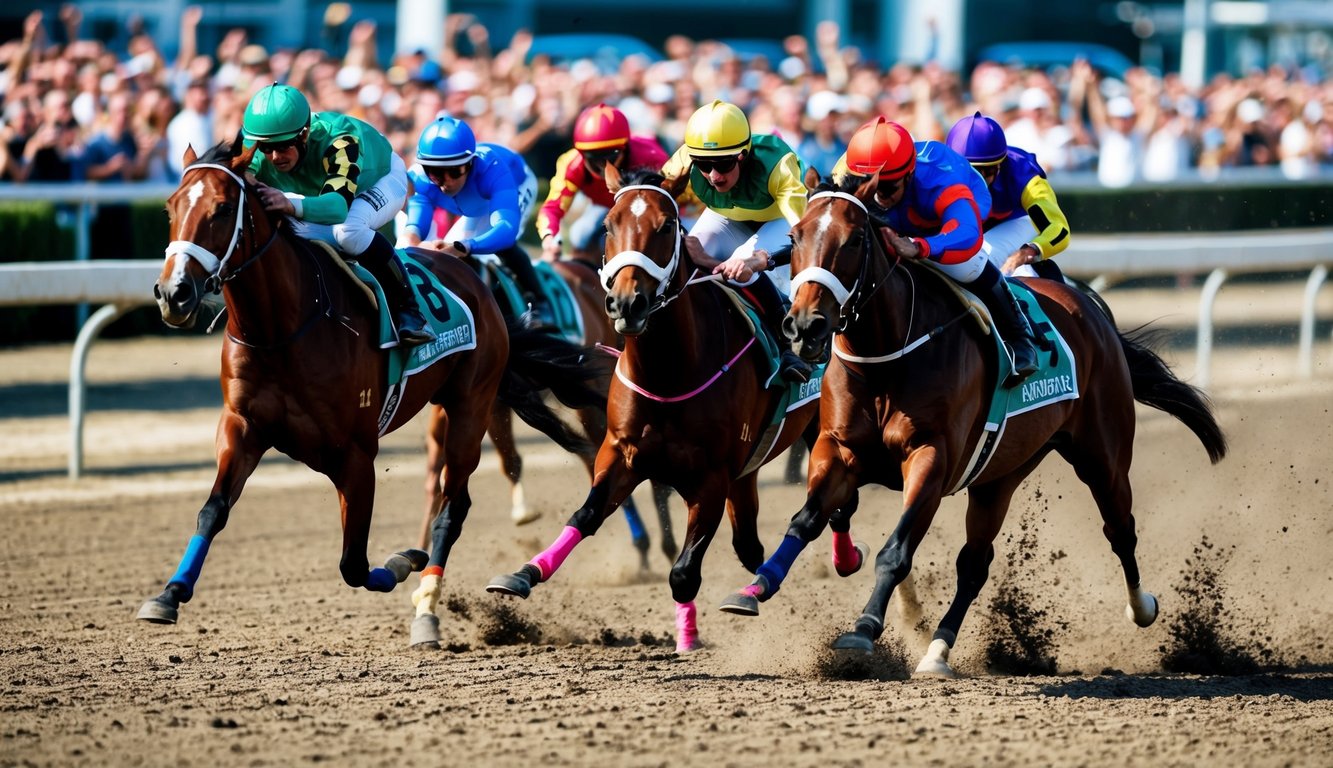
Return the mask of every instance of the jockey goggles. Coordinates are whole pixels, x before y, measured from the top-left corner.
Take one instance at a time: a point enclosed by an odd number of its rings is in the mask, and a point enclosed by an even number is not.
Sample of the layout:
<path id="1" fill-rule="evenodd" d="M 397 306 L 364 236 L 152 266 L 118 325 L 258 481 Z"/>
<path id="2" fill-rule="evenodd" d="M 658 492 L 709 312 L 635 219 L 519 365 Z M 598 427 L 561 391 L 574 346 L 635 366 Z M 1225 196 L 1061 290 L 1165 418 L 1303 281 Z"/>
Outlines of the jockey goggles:
<path id="1" fill-rule="evenodd" d="M 264 141 L 258 142 L 258 149 L 261 153 L 278 152 L 287 150 L 298 145 L 300 141 L 300 134 L 281 141 Z"/>
<path id="2" fill-rule="evenodd" d="M 695 167 L 702 173 L 706 174 L 715 171 L 723 174 L 730 173 L 737 165 L 740 159 L 740 155 L 727 155 L 729 156 L 701 158 L 703 157 L 692 157 L 692 161 Z"/>
<path id="3" fill-rule="evenodd" d="M 440 183 L 445 179 L 456 179 L 460 178 L 470 170 L 472 164 L 469 159 L 469 162 L 458 165 L 445 166 L 423 165 L 423 169 L 427 177 L 434 182 Z"/>
<path id="4" fill-rule="evenodd" d="M 601 166 L 609 163 L 613 163 L 619 158 L 623 151 L 623 147 L 615 147 L 615 148 L 592 150 L 580 150 L 586 164 L 594 166 Z"/>

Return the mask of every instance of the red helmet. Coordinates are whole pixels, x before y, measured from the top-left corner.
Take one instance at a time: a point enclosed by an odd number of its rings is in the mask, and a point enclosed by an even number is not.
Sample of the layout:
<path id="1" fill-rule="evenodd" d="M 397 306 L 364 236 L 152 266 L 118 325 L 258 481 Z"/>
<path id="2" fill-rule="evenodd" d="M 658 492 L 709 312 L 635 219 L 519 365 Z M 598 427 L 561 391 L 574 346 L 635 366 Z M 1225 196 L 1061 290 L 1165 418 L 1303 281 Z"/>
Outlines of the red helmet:
<path id="1" fill-rule="evenodd" d="M 579 150 L 599 150 L 623 147 L 629 142 L 630 130 L 626 116 L 618 109 L 600 103 L 584 110 L 578 117 L 574 127 L 574 147 Z"/>
<path id="2" fill-rule="evenodd" d="M 903 177 L 915 168 L 916 153 L 912 137 L 904 127 L 881 116 L 861 126 L 851 138 L 845 157 L 848 170 L 859 175 L 869 175 L 877 173 L 880 179 L 892 180 Z"/>

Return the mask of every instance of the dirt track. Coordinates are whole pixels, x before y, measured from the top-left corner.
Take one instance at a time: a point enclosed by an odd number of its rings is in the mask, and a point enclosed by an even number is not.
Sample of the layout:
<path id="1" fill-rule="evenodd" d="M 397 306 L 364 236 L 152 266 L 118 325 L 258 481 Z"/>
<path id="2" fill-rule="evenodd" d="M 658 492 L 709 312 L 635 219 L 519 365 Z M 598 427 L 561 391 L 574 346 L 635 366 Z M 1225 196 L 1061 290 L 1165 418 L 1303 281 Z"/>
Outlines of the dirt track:
<path id="1" fill-rule="evenodd" d="M 879 656 L 851 670 L 824 651 L 859 613 L 874 579 L 869 572 L 838 580 L 829 564 L 826 538 L 807 552 L 778 596 L 753 620 L 718 613 L 716 603 L 749 580 L 720 536 L 705 565 L 699 624 L 709 649 L 678 659 L 670 641 L 674 614 L 660 552 L 643 575 L 621 519 L 614 519 L 525 603 L 484 594 L 487 577 L 516 568 L 551 540 L 587 490 L 580 467 L 533 437 L 525 441 L 529 499 L 542 499 L 543 518 L 518 530 L 507 521 L 507 489 L 488 454 L 471 488 L 476 504 L 445 575 L 444 652 L 409 651 L 410 588 L 385 596 L 347 589 L 337 574 L 339 534 L 334 492 L 323 478 L 276 455 L 262 465 L 209 556 L 198 591 L 173 628 L 135 622 L 132 615 L 175 569 L 211 480 L 218 339 L 157 339 L 99 343 L 89 363 L 88 477 L 74 485 L 65 479 L 67 345 L 0 351 L 0 576 L 10 586 L 0 604 L 0 764 L 157 765 L 419 764 L 554 765 L 874 765 L 879 764 L 1326 765 L 1333 754 L 1333 543 L 1328 346 L 1315 383 L 1291 383 L 1291 346 L 1264 348 L 1259 362 L 1234 350 L 1219 354 L 1214 393 L 1234 453 L 1216 468 L 1181 424 L 1142 410 L 1133 478 L 1145 585 L 1162 598 L 1162 619 L 1144 631 L 1124 619 L 1121 577 L 1090 498 L 1066 466 L 1051 458 L 1018 493 L 987 584 L 952 657 L 963 680 L 904 680 L 926 641 L 899 620 Z M 370 560 L 415 542 L 421 505 L 421 428 L 410 426 L 385 441 Z M 964 501 L 948 499 L 915 562 L 918 588 L 931 627 L 950 597 Z M 761 535 L 772 548 L 804 497 L 771 466 L 762 473 Z M 896 520 L 900 495 L 874 488 L 865 494 L 852 530 L 877 548 Z M 1210 663 L 1251 661 L 1268 668 L 1255 674 L 1208 676 L 1164 672 L 1184 638 Z M 1055 675 L 1009 676 L 987 670 L 1024 651 L 1028 670 L 1053 662 Z M 1121 299 L 1122 327 L 1162 313 Z M 1189 355 L 1173 354 L 1179 372 L 1190 373 Z"/>

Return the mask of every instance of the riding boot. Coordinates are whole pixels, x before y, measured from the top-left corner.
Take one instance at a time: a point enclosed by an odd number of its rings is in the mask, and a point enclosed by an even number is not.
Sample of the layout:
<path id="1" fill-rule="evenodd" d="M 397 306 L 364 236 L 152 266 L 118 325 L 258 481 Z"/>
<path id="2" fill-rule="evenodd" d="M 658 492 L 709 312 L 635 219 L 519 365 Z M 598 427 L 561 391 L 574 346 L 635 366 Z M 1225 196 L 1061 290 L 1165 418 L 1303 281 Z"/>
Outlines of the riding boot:
<path id="1" fill-rule="evenodd" d="M 781 326 L 788 312 L 788 304 L 768 275 L 760 273 L 755 281 L 744 288 L 759 304 L 768 327 L 781 351 L 780 374 L 783 379 L 790 382 L 803 383 L 808 381 L 812 372 L 812 366 L 791 350 Z"/>
<path id="2" fill-rule="evenodd" d="M 988 262 L 980 277 L 967 285 L 987 306 L 997 327 L 1009 347 L 1013 361 L 1013 370 L 1003 385 L 1008 389 L 1017 386 L 1038 369 L 1036 341 L 1027 319 L 1008 286 L 1006 280 L 995 266 Z"/>
<path id="3" fill-rule="evenodd" d="M 522 247 L 515 245 L 497 253 L 517 280 L 520 288 L 529 304 L 529 310 L 522 319 L 525 325 L 530 328 L 545 327 L 556 327 L 554 312 L 538 279 L 536 271 L 528 254 Z"/>
<path id="4" fill-rule="evenodd" d="M 413 346 L 433 341 L 435 337 L 421 312 L 411 289 L 408 284 L 405 270 L 392 244 L 381 234 L 376 232 L 370 246 L 356 258 L 380 281 L 397 327 L 399 343 L 405 346 Z"/>

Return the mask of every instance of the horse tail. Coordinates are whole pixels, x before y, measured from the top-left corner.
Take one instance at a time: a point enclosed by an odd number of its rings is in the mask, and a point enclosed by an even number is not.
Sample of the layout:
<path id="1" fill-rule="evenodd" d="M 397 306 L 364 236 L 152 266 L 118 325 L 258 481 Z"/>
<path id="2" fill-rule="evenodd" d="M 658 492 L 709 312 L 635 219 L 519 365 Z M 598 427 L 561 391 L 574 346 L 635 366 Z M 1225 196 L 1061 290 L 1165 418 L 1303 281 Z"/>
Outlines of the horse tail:
<path id="1" fill-rule="evenodd" d="M 565 407 L 575 409 L 593 408 L 605 413 L 607 398 L 606 368 L 598 368 L 586 350 L 546 331 L 526 328 L 515 322 L 508 322 L 510 353 L 498 394 L 499 400 L 510 408 L 526 423 L 545 434 L 567 451 L 580 455 L 595 453 L 597 447 L 563 420 L 542 394 L 547 390 Z"/>
<path id="2" fill-rule="evenodd" d="M 1215 418 L 1210 400 L 1201 390 L 1178 379 L 1165 362 L 1154 350 L 1166 334 L 1165 330 L 1141 328 L 1118 334 L 1129 368 L 1135 400 L 1169 414 L 1184 423 L 1199 438 L 1213 463 L 1218 463 L 1227 453 L 1227 440 Z"/>

